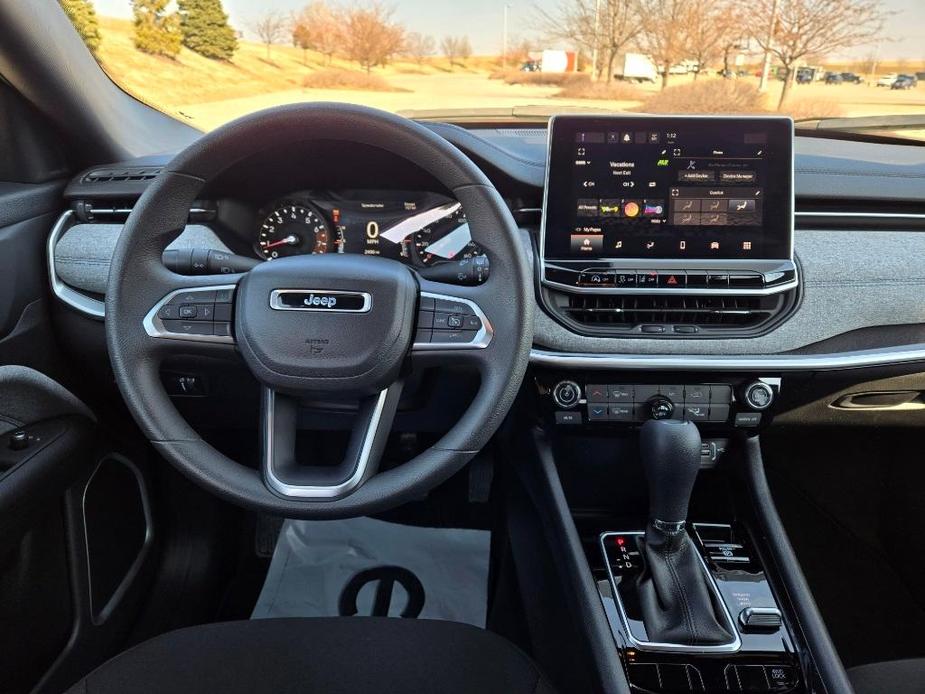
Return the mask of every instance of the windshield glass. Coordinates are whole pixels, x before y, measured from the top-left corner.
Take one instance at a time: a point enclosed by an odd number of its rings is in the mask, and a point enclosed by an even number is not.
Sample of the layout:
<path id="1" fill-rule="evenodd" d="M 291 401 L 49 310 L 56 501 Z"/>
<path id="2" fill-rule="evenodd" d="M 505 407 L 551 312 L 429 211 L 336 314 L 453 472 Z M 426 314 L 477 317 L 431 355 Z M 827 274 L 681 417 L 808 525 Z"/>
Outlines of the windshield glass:
<path id="1" fill-rule="evenodd" d="M 421 118 L 483 122 L 540 119 L 553 113 L 592 110 L 663 113 L 784 113 L 819 129 L 863 130 L 925 140 L 925 100 L 919 80 L 925 80 L 925 3 L 921 0 L 509 0 L 401 0 L 391 3 L 366 0 L 87 0 L 59 0 L 85 43 L 111 78 L 132 95 L 205 131 L 265 107 L 303 101 L 336 101 L 362 104 Z"/>

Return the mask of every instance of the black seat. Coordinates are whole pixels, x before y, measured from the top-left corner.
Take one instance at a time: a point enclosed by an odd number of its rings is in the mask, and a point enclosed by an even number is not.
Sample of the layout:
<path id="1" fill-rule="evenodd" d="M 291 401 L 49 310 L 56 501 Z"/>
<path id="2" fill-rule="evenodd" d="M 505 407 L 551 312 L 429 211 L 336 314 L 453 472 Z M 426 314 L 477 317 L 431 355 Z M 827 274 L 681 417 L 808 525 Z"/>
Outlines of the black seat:
<path id="1" fill-rule="evenodd" d="M 219 694 L 338 694 L 391 693 L 428 694 L 553 694 L 553 690 L 530 658 L 510 642 L 488 631 L 452 622 L 390 618 L 352 617 L 348 618 L 276 619 L 211 624 L 170 632 L 143 643 L 110 660 L 71 688 L 67 694 L 206 694 L 212 692 Z"/>
<path id="2" fill-rule="evenodd" d="M 848 670 L 848 675 L 856 694 L 925 694 L 925 658 L 917 658 L 873 663 L 854 667 Z"/>

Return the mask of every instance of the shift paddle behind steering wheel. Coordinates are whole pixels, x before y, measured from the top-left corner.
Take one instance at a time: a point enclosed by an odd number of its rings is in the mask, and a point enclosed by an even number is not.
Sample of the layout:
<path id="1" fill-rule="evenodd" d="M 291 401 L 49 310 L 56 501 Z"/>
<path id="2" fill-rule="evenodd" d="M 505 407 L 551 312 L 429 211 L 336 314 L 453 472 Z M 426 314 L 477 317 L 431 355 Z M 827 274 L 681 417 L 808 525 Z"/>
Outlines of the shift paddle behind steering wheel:
<path id="1" fill-rule="evenodd" d="M 113 257 L 106 300 L 107 343 L 116 381 L 135 420 L 158 451 L 192 480 L 225 499 L 253 509 L 293 518 L 334 518 L 371 514 L 402 504 L 439 484 L 466 464 L 494 434 L 512 404 L 527 367 L 532 340 L 533 310 L 531 270 L 508 207 L 486 177 L 464 154 L 431 131 L 410 120 L 363 107 L 337 104 L 298 104 L 252 114 L 207 134 L 178 155 L 141 196 L 125 225 Z M 317 140 L 339 140 L 376 147 L 401 157 L 429 173 L 464 206 L 473 239 L 491 259 L 491 272 L 486 282 L 472 288 L 429 282 L 395 260 L 338 254 L 288 257 L 261 264 L 244 275 L 184 276 L 167 271 L 161 260 L 163 250 L 185 227 L 191 205 L 207 183 L 258 153 Z M 202 439 L 179 414 L 162 385 L 159 365 L 170 356 L 232 353 L 236 348 L 263 390 L 260 427 L 262 459 L 260 471 L 231 460 Z M 481 386 L 457 424 L 430 448 L 398 467 L 375 474 L 401 394 L 402 374 L 410 367 L 468 364 L 479 372 Z M 344 392 L 360 398 L 358 417 L 342 464 L 320 467 L 294 457 L 299 397 Z M 192 333 L 171 322 L 171 308 L 186 303 L 212 306 L 213 314 L 232 312 L 233 322 L 203 323 Z M 443 312 L 463 317 L 464 329 L 434 339 L 428 323 Z"/>

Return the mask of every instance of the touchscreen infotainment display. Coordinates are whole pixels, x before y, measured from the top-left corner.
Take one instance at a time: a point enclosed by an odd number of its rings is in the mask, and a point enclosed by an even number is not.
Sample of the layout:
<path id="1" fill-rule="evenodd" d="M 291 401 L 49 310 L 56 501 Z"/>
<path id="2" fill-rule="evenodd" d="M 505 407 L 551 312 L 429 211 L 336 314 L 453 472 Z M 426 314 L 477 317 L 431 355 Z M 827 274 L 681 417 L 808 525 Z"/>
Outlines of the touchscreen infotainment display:
<path id="1" fill-rule="evenodd" d="M 548 180 L 544 210 L 543 256 L 547 259 L 790 259 L 793 218 L 792 181 L 793 122 L 788 118 L 760 117 L 556 116 L 551 123 Z"/>

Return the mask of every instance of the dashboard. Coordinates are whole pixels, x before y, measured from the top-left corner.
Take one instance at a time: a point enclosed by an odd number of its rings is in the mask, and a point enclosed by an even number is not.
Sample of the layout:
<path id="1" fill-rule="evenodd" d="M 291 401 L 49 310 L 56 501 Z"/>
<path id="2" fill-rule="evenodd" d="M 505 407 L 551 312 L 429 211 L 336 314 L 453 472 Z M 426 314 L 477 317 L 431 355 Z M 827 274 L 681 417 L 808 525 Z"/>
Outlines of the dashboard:
<path id="1" fill-rule="evenodd" d="M 257 210 L 255 223 L 250 231 L 254 255 L 263 260 L 301 254 L 346 253 L 390 258 L 417 268 L 428 268 L 452 261 L 468 260 L 485 255 L 472 239 L 464 210 L 456 200 L 438 194 L 418 191 L 358 190 L 328 191 L 304 190 L 285 194 L 263 205 Z"/>

